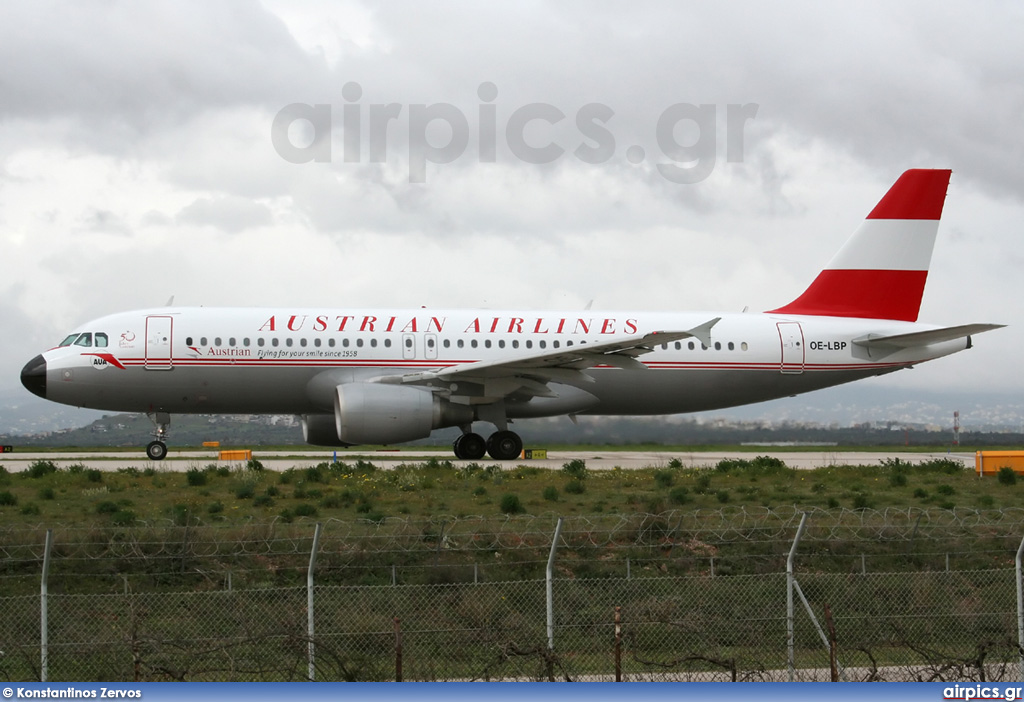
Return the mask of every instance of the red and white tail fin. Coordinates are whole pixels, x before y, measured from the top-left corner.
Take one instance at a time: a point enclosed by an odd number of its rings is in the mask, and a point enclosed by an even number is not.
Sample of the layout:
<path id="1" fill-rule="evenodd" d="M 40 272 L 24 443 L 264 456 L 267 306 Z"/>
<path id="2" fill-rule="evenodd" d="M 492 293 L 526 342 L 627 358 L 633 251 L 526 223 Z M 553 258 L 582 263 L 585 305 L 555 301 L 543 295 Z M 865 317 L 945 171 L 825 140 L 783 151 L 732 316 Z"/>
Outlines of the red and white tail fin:
<path id="1" fill-rule="evenodd" d="M 795 301 L 768 312 L 801 315 L 850 317 L 913 321 L 917 320 L 935 239 L 950 177 L 951 170 L 913 169 L 904 172 L 827 266 Z"/>

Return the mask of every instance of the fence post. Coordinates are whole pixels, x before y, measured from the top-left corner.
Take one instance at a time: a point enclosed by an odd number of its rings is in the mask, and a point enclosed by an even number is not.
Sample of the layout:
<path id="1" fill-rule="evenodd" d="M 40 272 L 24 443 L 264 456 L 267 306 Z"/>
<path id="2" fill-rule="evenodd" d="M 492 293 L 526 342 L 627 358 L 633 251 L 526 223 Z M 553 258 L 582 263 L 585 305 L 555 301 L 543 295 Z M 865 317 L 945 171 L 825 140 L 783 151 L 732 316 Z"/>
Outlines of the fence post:
<path id="1" fill-rule="evenodd" d="M 400 619 L 397 617 L 393 617 L 395 641 L 395 648 L 396 682 L 403 682 L 403 670 L 402 666 L 403 652 L 402 634 L 400 624 Z"/>
<path id="2" fill-rule="evenodd" d="M 307 575 L 307 624 L 308 646 L 308 678 L 311 682 L 315 680 L 314 603 L 314 573 L 319 540 L 321 532 L 322 523 L 316 522 Z"/>
<path id="3" fill-rule="evenodd" d="M 1023 537 L 1021 543 L 1017 551 L 1015 559 L 1016 586 L 1017 606 L 1018 632 L 1018 648 L 1020 657 L 1019 662 L 1021 679 L 1024 680 L 1024 590 L 1022 590 L 1022 555 L 1024 555 L 1024 539 Z"/>
<path id="4" fill-rule="evenodd" d="M 553 566 L 556 554 L 558 542 L 563 522 L 563 518 L 559 516 L 556 526 L 552 541 L 546 569 L 546 604 L 548 647 L 549 651 L 554 650 L 554 626 L 553 603 Z"/>
<path id="5" fill-rule="evenodd" d="M 616 606 L 614 618 L 615 628 L 615 682 L 622 682 L 621 667 L 621 606 Z"/>
<path id="6" fill-rule="evenodd" d="M 795 674 L 794 602 L 794 584 L 793 563 L 798 545 L 804 531 L 808 513 L 803 512 L 797 533 L 793 541 L 787 561 L 786 569 L 787 577 L 787 640 L 789 681 L 793 682 Z"/>
<path id="7" fill-rule="evenodd" d="M 41 655 L 40 682 L 47 682 L 48 676 L 48 575 L 52 543 L 52 529 L 47 529 L 46 533 L 41 581 L 40 623 L 41 627 L 40 633 Z"/>

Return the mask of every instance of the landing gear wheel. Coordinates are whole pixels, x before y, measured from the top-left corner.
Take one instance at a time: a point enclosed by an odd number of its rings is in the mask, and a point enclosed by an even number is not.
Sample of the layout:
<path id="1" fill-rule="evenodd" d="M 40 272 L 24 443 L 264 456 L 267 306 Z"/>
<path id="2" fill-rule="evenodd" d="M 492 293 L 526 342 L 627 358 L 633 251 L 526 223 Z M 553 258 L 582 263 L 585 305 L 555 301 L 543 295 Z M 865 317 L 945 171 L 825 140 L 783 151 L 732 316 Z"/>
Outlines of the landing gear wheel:
<path id="1" fill-rule="evenodd" d="M 515 432 L 509 431 L 497 431 L 490 436 L 486 443 L 487 451 L 490 456 L 497 460 L 511 460 L 519 457 L 522 452 L 523 446 L 521 438 Z"/>
<path id="2" fill-rule="evenodd" d="M 487 444 L 481 435 L 472 432 L 468 432 L 458 437 L 453 444 L 453 448 L 456 458 L 463 460 L 478 460 L 484 457 L 487 450 Z"/>
<path id="3" fill-rule="evenodd" d="M 163 460 L 167 454 L 167 449 L 166 444 L 160 441 L 151 441 L 146 448 L 146 453 L 149 459 L 155 461 Z"/>

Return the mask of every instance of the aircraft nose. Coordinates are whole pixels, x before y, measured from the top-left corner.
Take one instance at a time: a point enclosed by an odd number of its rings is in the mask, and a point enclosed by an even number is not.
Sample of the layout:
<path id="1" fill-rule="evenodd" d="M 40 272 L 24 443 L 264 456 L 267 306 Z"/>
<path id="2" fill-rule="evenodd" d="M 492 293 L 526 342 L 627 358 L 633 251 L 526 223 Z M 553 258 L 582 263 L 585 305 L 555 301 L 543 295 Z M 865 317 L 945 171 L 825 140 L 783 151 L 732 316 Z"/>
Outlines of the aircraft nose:
<path id="1" fill-rule="evenodd" d="M 42 355 L 38 355 L 27 363 L 22 370 L 21 375 L 21 381 L 25 388 L 37 396 L 46 398 L 46 379 L 47 365 L 45 360 Z"/>

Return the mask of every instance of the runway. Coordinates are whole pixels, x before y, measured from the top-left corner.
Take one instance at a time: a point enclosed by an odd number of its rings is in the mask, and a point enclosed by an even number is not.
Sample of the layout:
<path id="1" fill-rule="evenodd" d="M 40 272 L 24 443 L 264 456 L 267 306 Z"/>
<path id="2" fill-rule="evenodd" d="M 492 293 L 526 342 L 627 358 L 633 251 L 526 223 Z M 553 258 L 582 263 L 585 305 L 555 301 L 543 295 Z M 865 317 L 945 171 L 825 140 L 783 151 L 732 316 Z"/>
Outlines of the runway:
<path id="1" fill-rule="evenodd" d="M 913 463 L 942 458 L 957 459 L 972 468 L 975 454 L 967 452 L 834 451 L 827 448 L 807 451 L 778 450 L 764 446 L 764 450 L 711 452 L 590 450 L 549 451 L 547 459 L 520 459 L 512 461 L 496 461 L 486 458 L 476 462 L 482 465 L 498 464 L 507 469 L 522 465 L 559 470 L 568 460 L 581 459 L 593 470 L 665 468 L 677 460 L 685 468 L 711 468 L 724 459 L 751 459 L 758 455 L 768 455 L 778 458 L 791 468 L 805 470 L 834 465 L 878 465 L 881 461 L 894 458 Z M 50 460 L 63 468 L 78 463 L 105 471 L 132 468 L 143 470 L 150 468 L 170 472 L 183 472 L 194 467 L 204 467 L 212 463 L 219 465 L 244 465 L 243 461 L 220 461 L 217 449 L 193 451 L 169 451 L 167 459 L 157 462 L 148 460 L 142 451 L 79 451 L 0 454 L 0 466 L 12 473 L 24 471 L 36 460 Z M 403 464 L 417 464 L 432 459 L 450 462 L 457 467 L 473 462 L 456 460 L 448 449 L 404 449 L 400 451 L 314 450 L 303 448 L 285 451 L 253 450 L 253 456 L 268 470 L 283 471 L 293 467 L 306 467 L 322 462 L 367 460 L 382 469 L 393 469 Z"/>

